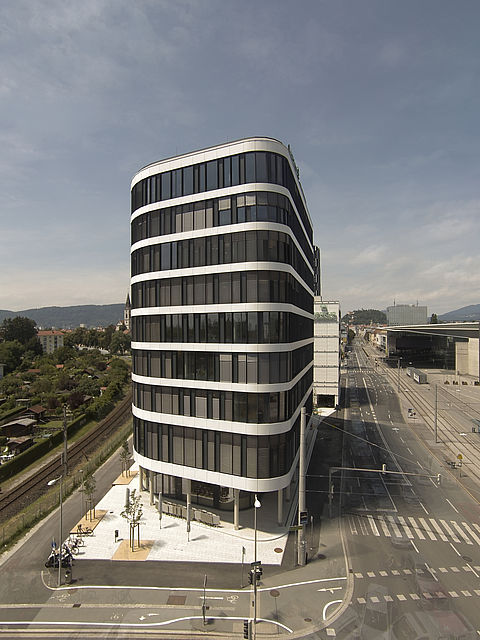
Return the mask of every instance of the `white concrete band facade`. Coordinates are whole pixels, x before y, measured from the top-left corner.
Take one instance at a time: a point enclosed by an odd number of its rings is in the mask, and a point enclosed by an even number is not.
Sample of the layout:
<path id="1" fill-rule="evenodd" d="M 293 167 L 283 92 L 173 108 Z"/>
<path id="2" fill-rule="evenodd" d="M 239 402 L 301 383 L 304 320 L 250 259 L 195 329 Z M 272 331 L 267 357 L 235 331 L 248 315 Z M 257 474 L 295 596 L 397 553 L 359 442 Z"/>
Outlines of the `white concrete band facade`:
<path id="1" fill-rule="evenodd" d="M 132 180 L 131 305 L 133 379 L 134 455 L 155 491 L 196 502 L 222 507 L 239 500 L 239 490 L 247 492 L 279 491 L 290 484 L 298 456 L 300 408 L 306 406 L 308 415 L 312 410 L 313 358 L 313 230 L 291 150 L 271 138 L 249 138 L 153 163 L 140 170 Z"/>

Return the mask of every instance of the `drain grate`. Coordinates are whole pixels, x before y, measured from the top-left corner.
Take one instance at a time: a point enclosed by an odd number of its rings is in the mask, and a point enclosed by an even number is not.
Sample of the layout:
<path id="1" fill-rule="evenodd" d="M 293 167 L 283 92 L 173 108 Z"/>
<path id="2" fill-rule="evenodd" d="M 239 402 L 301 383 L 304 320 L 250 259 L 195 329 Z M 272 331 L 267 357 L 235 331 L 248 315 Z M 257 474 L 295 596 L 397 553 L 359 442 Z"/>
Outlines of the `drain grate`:
<path id="1" fill-rule="evenodd" d="M 167 600 L 167 605 L 174 605 L 178 606 L 180 605 L 184 605 L 186 601 L 186 596 L 174 595 L 170 595 Z"/>
<path id="2" fill-rule="evenodd" d="M 82 603 L 74 603 L 73 606 L 73 608 L 80 608 L 81 604 Z"/>

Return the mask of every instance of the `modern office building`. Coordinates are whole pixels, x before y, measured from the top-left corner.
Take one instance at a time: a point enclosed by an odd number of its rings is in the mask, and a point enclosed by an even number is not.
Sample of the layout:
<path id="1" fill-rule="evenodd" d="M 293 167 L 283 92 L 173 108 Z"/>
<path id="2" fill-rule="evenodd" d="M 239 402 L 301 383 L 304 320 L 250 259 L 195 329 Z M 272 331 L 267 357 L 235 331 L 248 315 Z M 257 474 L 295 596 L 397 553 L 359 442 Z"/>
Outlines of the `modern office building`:
<path id="1" fill-rule="evenodd" d="M 387 307 L 386 311 L 387 319 L 387 324 L 390 326 L 399 326 L 423 324 L 427 324 L 427 307 L 425 306 L 400 304 Z"/>
<path id="2" fill-rule="evenodd" d="M 134 177 L 131 187 L 131 274 L 134 455 L 153 492 L 220 508 L 233 508 L 238 520 L 238 507 L 250 504 L 253 493 L 277 491 L 280 511 L 283 489 L 290 484 L 298 459 L 300 415 L 302 406 L 311 415 L 313 371 L 313 258 L 312 225 L 292 154 L 281 142 L 270 138 L 248 138 L 160 161 L 142 168 Z"/>
<path id="3" fill-rule="evenodd" d="M 341 354 L 340 343 L 340 309 L 339 302 L 325 301 L 320 297 L 315 296 L 314 301 L 314 380 L 313 399 L 314 407 L 318 410 L 325 408 L 335 408 L 339 402 L 340 378 L 340 358 Z"/>

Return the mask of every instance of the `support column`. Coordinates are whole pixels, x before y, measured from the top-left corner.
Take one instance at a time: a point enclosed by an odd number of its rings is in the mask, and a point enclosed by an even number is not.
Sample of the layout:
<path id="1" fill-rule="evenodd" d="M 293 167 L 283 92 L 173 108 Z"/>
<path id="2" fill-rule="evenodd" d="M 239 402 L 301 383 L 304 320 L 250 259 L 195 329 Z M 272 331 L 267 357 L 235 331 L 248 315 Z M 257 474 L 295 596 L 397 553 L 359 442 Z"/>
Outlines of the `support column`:
<path id="1" fill-rule="evenodd" d="M 190 527 L 191 517 L 191 480 L 187 480 L 186 485 L 187 492 L 186 493 L 186 511 L 187 533 L 187 538 L 189 542 Z"/>
<path id="2" fill-rule="evenodd" d="M 285 489 L 285 498 L 287 502 L 290 502 L 291 496 L 291 482 Z"/>
<path id="3" fill-rule="evenodd" d="M 139 491 L 140 493 L 143 489 L 143 469 L 140 465 L 139 468 L 139 477 L 138 475 L 139 483 Z"/>
<path id="4" fill-rule="evenodd" d="M 149 487 L 150 505 L 154 505 L 154 484 L 153 479 L 154 481 L 154 472 L 151 470 L 149 470 Z"/>
<path id="5" fill-rule="evenodd" d="M 283 489 L 279 489 L 277 492 L 277 522 L 279 526 L 283 526 Z"/>
<path id="6" fill-rule="evenodd" d="M 238 489 L 233 489 L 234 501 L 234 529 L 237 530 L 240 528 L 239 521 L 239 504 L 240 490 Z"/>

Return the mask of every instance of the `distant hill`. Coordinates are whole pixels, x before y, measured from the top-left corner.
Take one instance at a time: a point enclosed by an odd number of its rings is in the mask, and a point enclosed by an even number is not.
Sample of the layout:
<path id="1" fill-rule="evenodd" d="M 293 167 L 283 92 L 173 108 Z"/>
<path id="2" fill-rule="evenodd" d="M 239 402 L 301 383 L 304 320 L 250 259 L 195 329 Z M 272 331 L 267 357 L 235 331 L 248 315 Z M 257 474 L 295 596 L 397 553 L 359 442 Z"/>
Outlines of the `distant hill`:
<path id="1" fill-rule="evenodd" d="M 480 321 L 480 304 L 476 304 L 463 307 L 459 309 L 448 312 L 444 314 L 438 316 L 440 322 L 444 322 L 467 321 Z"/>
<path id="2" fill-rule="evenodd" d="M 27 317 L 35 321 L 39 327 L 53 327 L 61 329 L 74 328 L 82 324 L 88 327 L 104 327 L 112 324 L 115 325 L 118 321 L 123 320 L 124 304 L 111 304 L 107 305 L 84 305 L 61 307 L 54 306 L 34 309 L 30 309 L 14 312 L 6 310 L 0 310 L 0 324 L 6 318 L 12 318 L 16 316 L 20 316 Z"/>

